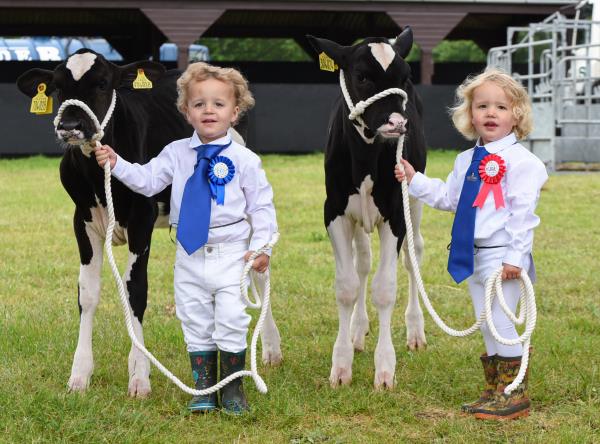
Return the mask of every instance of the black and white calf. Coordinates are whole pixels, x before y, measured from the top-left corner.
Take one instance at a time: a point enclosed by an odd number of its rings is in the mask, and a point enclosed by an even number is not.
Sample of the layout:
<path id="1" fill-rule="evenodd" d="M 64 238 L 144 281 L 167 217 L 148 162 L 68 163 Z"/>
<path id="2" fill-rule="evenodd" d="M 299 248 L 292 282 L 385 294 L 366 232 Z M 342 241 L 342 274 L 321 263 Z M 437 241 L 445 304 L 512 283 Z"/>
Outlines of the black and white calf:
<path id="1" fill-rule="evenodd" d="M 422 122 L 422 105 L 410 78 L 410 68 L 404 59 L 413 44 L 412 31 L 407 26 L 392 45 L 383 38 L 369 38 L 353 46 L 341 46 L 334 42 L 308 36 L 317 53 L 325 52 L 342 70 L 351 100 L 355 104 L 389 88 L 400 88 L 406 92 L 407 100 L 402 96 L 393 94 L 376 101 L 365 109 L 361 120 L 349 120 L 349 108 L 341 96 L 332 112 L 325 158 L 326 201 L 324 207 L 325 224 L 333 247 L 336 265 L 335 287 L 339 316 L 339 329 L 333 352 L 330 382 L 333 387 L 351 382 L 354 350 L 363 351 L 369 324 L 365 303 L 367 288 L 367 279 L 371 266 L 370 234 L 377 228 L 380 239 L 380 263 L 372 281 L 372 299 L 378 311 L 380 327 L 378 341 L 375 352 L 375 388 L 393 387 L 396 362 L 395 352 L 391 337 L 391 317 L 396 298 L 397 283 L 397 261 L 400 249 L 404 249 L 404 264 L 409 272 L 409 297 L 405 315 L 407 330 L 407 345 L 412 350 L 425 347 L 424 321 L 404 239 L 406 230 L 403 215 L 401 185 L 394 178 L 396 147 L 399 136 L 405 135 L 403 156 L 419 171 L 425 171 L 426 151 Z M 420 263 L 424 245 L 419 230 L 422 206 L 418 201 L 410 199 L 417 256 Z"/>
<path id="2" fill-rule="evenodd" d="M 114 89 L 117 97 L 115 110 L 106 128 L 102 142 L 110 145 L 125 159 L 131 162 L 145 163 L 158 154 L 163 147 L 174 140 L 191 137 L 193 130 L 175 107 L 177 97 L 176 86 L 179 71 L 166 71 L 162 65 L 147 60 L 120 67 L 109 62 L 100 55 L 88 49 L 81 49 L 53 71 L 38 69 L 27 71 L 17 81 L 18 87 L 25 94 L 33 98 L 40 83 L 46 83 L 48 94 L 56 93 L 59 104 L 68 99 L 77 99 L 86 103 L 101 122 L 108 111 Z M 100 299 L 100 280 L 103 257 L 103 247 L 108 221 L 104 188 L 104 173 L 87 145 L 96 130 L 89 116 L 79 106 L 68 106 L 64 110 L 56 132 L 65 149 L 60 168 L 61 182 L 75 204 L 74 230 L 80 254 L 79 293 L 80 325 L 78 342 L 68 386 L 71 391 L 83 391 L 88 388 L 94 365 L 92 350 L 92 333 L 93 317 Z M 128 244 L 129 256 L 123 279 L 133 313 L 133 323 L 138 339 L 143 343 L 142 322 L 147 303 L 147 269 L 152 233 L 159 207 L 168 213 L 170 194 L 170 187 L 154 198 L 148 198 L 131 191 L 117 180 L 112 180 L 112 187 L 116 224 L 113 237 L 113 245 Z M 150 363 L 141 352 L 132 346 L 129 356 L 129 378 L 128 391 L 131 396 L 143 397 L 150 393 Z M 263 336 L 263 360 L 273 364 L 280 361 L 279 337 L 275 325 L 269 315 Z M 136 90 L 131 87 L 140 67 L 153 83 L 153 89 Z"/>

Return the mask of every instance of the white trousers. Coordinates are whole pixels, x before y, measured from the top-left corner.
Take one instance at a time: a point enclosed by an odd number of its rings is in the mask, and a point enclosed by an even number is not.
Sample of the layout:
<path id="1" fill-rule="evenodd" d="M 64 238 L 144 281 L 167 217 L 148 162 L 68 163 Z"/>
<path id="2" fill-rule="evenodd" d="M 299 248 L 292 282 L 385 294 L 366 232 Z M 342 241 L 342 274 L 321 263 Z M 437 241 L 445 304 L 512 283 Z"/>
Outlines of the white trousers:
<path id="1" fill-rule="evenodd" d="M 507 248 L 493 248 L 491 249 L 477 249 L 474 258 L 474 274 L 468 278 L 468 284 L 472 299 L 476 319 L 484 312 L 485 290 L 485 283 L 492 273 L 502 266 L 502 261 Z M 504 357 L 513 357 L 522 356 L 523 349 L 521 344 L 506 346 L 496 341 L 490 331 L 486 322 L 483 321 L 481 328 L 488 356 L 497 355 Z M 518 333 L 513 322 L 505 315 L 496 297 L 492 304 L 492 318 L 499 335 L 507 339 L 518 339 Z M 504 280 L 503 285 L 503 292 L 507 305 L 514 313 L 520 297 L 520 287 L 519 280 Z M 527 273 L 531 264 L 529 256 L 525 261 L 522 273 Z"/>
<path id="2" fill-rule="evenodd" d="M 248 249 L 248 241 L 228 243 L 207 244 L 189 256 L 178 243 L 177 248 L 174 275 L 176 313 L 182 324 L 183 335 L 189 352 L 219 350 L 236 353 L 246 349 L 248 328 L 251 318 L 245 311 L 246 307 L 242 299 L 240 288 L 240 279 L 244 265 L 244 256 Z"/>

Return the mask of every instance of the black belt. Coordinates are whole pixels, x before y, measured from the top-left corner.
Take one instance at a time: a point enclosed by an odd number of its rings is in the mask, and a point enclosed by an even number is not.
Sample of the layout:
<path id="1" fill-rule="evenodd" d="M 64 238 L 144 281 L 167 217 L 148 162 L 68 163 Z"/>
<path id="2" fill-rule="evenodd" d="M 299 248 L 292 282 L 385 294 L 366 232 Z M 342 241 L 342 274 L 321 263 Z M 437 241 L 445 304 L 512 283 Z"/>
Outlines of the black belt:
<path id="1" fill-rule="evenodd" d="M 214 229 L 221 228 L 229 226 L 234 225 L 241 222 L 247 220 L 244 218 L 242 218 L 238 220 L 230 223 L 217 226 L 210 226 L 209 229 Z M 169 226 L 169 236 L 171 240 L 174 244 L 176 243 L 171 236 L 171 233 L 172 227 L 175 225 L 171 224 Z"/>
<path id="2" fill-rule="evenodd" d="M 506 245 L 490 246 L 479 246 L 474 244 L 474 249 L 488 249 L 503 248 L 507 247 Z M 447 250 L 450 250 L 451 246 L 451 241 L 447 246 Z"/>

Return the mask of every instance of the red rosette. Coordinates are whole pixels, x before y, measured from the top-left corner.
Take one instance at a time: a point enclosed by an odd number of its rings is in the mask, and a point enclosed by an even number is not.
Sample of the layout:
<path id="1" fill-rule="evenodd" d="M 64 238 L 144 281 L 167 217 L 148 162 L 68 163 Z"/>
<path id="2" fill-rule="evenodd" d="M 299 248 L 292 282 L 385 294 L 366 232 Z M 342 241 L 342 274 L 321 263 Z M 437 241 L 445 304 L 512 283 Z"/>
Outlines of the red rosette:
<path id="1" fill-rule="evenodd" d="M 493 192 L 496 208 L 504 207 L 504 202 L 500 182 L 506 172 L 506 165 L 504 159 L 495 154 L 490 154 L 483 158 L 479 166 L 479 173 L 482 180 L 483 184 L 473 204 L 474 208 L 476 206 L 482 208 L 489 192 Z"/>

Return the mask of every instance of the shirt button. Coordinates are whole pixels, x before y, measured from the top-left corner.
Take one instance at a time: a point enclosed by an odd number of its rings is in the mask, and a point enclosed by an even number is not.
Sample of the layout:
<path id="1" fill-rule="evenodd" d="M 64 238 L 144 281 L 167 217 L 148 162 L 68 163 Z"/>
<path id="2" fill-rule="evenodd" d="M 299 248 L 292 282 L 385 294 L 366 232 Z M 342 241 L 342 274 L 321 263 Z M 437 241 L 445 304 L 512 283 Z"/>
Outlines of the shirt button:
<path id="1" fill-rule="evenodd" d="M 208 254 L 212 253 L 213 249 L 212 247 L 207 247 L 206 249 L 207 253 L 210 253 Z"/>

